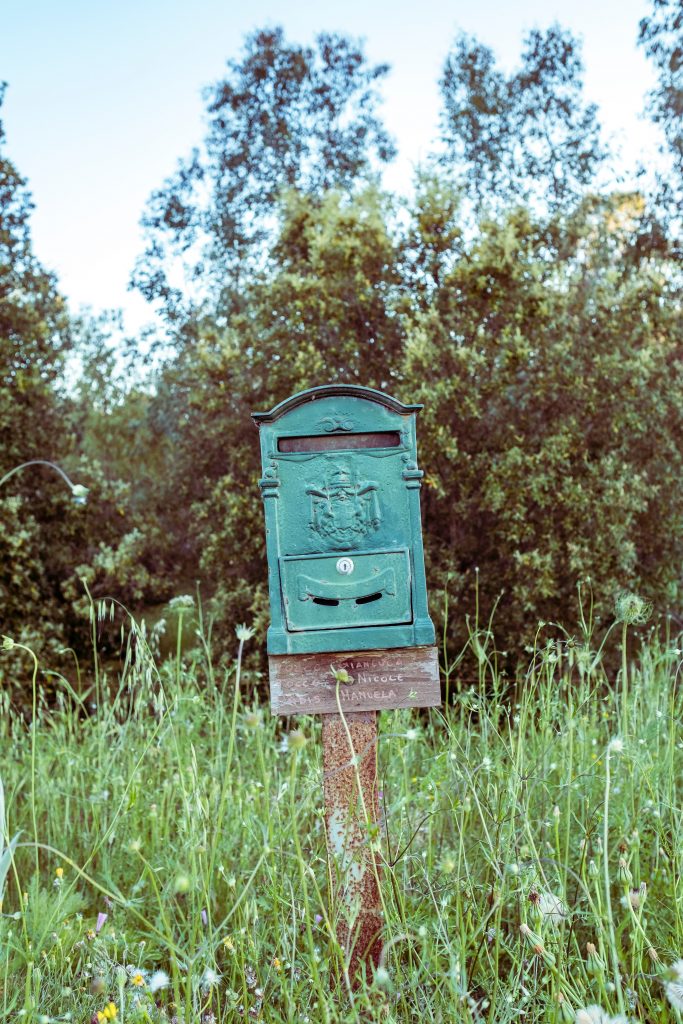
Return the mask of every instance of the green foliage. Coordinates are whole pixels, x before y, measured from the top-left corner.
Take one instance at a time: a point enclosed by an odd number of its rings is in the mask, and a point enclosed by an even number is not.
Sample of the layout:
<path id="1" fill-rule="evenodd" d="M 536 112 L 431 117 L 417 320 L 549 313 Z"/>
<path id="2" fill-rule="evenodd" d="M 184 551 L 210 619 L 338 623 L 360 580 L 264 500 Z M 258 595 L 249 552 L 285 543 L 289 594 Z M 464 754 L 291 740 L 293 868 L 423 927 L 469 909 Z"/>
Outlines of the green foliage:
<path id="1" fill-rule="evenodd" d="M 650 14 L 640 21 L 639 42 L 655 66 L 658 78 L 657 84 L 649 96 L 648 111 L 654 122 L 661 127 L 664 138 L 663 153 L 669 158 L 670 166 L 659 174 L 661 190 L 659 198 L 664 208 L 663 215 L 674 221 L 678 233 L 677 246 L 679 258 L 683 244 L 681 233 L 681 207 L 683 203 L 683 8 L 678 0 L 653 0 Z"/>
<path id="2" fill-rule="evenodd" d="M 7 470 L 27 458 L 54 459 L 91 490 L 87 507 L 76 508 L 53 471 L 37 466 L 11 479 L 0 493 L 0 589 L 3 631 L 55 651 L 68 644 L 82 652 L 91 632 L 89 598 L 115 598 L 127 607 L 156 606 L 181 590 L 211 598 L 215 645 L 224 652 L 234 620 L 266 625 L 265 563 L 257 436 L 249 416 L 310 385 L 343 380 L 374 386 L 426 405 L 419 424 L 425 534 L 433 611 L 446 602 L 465 608 L 476 582 L 482 617 L 497 608 L 498 637 L 517 658 L 540 620 L 562 619 L 576 610 L 576 581 L 589 574 L 595 581 L 598 615 L 610 616 L 613 591 L 640 585 L 657 607 L 675 606 L 680 590 L 682 492 L 680 267 L 662 211 L 640 195 L 591 192 L 604 157 L 594 108 L 583 100 L 578 44 L 558 26 L 528 35 L 519 71 L 505 77 L 486 48 L 462 36 L 447 59 L 442 81 L 444 150 L 441 171 L 419 170 L 415 196 L 402 207 L 367 181 L 392 150 L 377 113 L 378 86 L 388 69 L 369 66 L 359 46 L 340 36 L 322 36 L 309 49 L 287 42 L 281 29 L 256 32 L 207 96 L 208 134 L 204 148 L 153 196 L 145 216 L 149 245 L 136 270 L 137 286 L 160 307 L 169 345 L 142 380 L 148 340 L 128 346 L 134 373 L 124 381 L 106 319 L 69 322 L 54 281 L 32 257 L 27 189 L 10 162 L 0 161 L 0 435 Z M 640 33 L 661 74 L 656 110 L 675 153 L 679 20 L 667 0 L 657 0 Z M 67 395 L 61 390 L 68 353 L 74 353 L 81 374 Z M 103 639 L 108 653 L 118 644 L 119 617 Z M 466 638 L 462 625 L 452 626 L 449 639 L 457 646 Z"/>
<path id="3" fill-rule="evenodd" d="M 40 453 L 40 457 L 50 459 L 60 454 L 59 403 L 55 387 L 59 380 L 70 345 L 69 322 L 64 302 L 57 290 L 54 276 L 46 272 L 36 259 L 32 249 L 29 222 L 32 205 L 25 181 L 3 151 L 4 131 L 0 120 L 0 446 L 4 466 L 8 468 Z M 0 107 L 5 88 L 0 83 Z"/>
<path id="4" fill-rule="evenodd" d="M 131 625 L 131 658 L 103 696 L 96 715 L 86 716 L 64 686 L 52 714 L 40 706 L 31 730 L 0 695 L 0 774 L 5 784 L 9 830 L 22 832 L 8 877 L 0 927 L 0 1019 L 38 1021 L 41 1015 L 85 1021 L 114 1001 L 120 1019 L 138 1024 L 166 1024 L 176 1015 L 191 1023 L 212 1014 L 217 1024 L 253 1017 L 274 1024 L 302 1019 L 340 1024 L 461 1021 L 466 1024 L 548 1023 L 598 1002 L 606 1012 L 663 1024 L 678 1019 L 667 998 L 668 968 L 682 957 L 681 852 L 683 848 L 680 639 L 647 640 L 638 658 L 625 663 L 630 685 L 625 703 L 623 685 L 609 685 L 597 648 L 602 637 L 585 630 L 572 642 L 539 641 L 513 687 L 472 634 L 469 641 L 481 652 L 478 676 L 472 686 L 455 687 L 463 660 L 449 674 L 456 701 L 442 712 L 384 712 L 379 723 L 383 826 L 377 845 L 383 868 L 383 972 L 348 993 L 335 932 L 340 907 L 329 888 L 322 800 L 320 720 L 300 715 L 295 723 L 273 718 L 244 697 L 256 684 L 252 673 L 239 673 L 233 655 L 224 669 L 209 660 L 206 634 L 196 655 L 178 666 L 154 664 L 140 629 Z M 0 654 L 14 672 L 27 652 L 13 649 Z"/>
<path id="5" fill-rule="evenodd" d="M 274 253 L 274 272 L 255 281 L 244 293 L 244 311 L 234 315 L 227 330 L 205 329 L 194 348 L 183 353 L 163 370 L 152 412 L 172 430 L 167 500 L 176 517 L 172 536 L 181 573 L 187 576 L 199 566 L 215 597 L 213 608 L 221 624 L 255 617 L 262 623 L 266 604 L 262 510 L 257 481 L 261 472 L 258 439 L 249 414 L 325 378 L 390 387 L 402 354 L 402 324 L 390 305 L 401 282 L 396 267 L 399 252 L 386 227 L 386 200 L 372 187 L 347 200 L 335 191 L 319 199 L 289 192 L 281 203 L 281 226 Z"/>
<path id="6" fill-rule="evenodd" d="M 632 257 L 643 203 L 638 195 L 615 195 L 606 200 L 587 200 L 553 237 L 522 208 L 495 222 L 485 222 L 438 284 L 408 330 L 405 393 L 426 403 L 421 419 L 421 459 L 426 468 L 424 518 L 431 569 L 427 577 L 460 598 L 473 587 L 477 567 L 486 615 L 502 591 L 496 617 L 502 642 L 518 651 L 521 639 L 533 636 L 538 619 L 562 619 L 575 609 L 576 581 L 587 575 L 597 582 L 600 615 L 609 615 L 613 587 L 634 583 L 659 596 L 679 580 L 683 548 L 683 458 L 679 441 L 683 424 L 683 337 L 676 299 L 679 281 L 667 262 Z"/>

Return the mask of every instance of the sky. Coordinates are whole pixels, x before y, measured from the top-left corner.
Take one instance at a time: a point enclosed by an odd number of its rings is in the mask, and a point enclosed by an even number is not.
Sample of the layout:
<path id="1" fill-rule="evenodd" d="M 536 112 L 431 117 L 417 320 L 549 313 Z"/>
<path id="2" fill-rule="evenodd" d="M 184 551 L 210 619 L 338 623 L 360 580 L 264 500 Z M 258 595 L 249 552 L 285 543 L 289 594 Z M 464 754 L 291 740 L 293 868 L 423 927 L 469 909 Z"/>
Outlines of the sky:
<path id="1" fill-rule="evenodd" d="M 133 332 L 154 318 L 148 304 L 128 287 L 130 272 L 144 245 L 138 221 L 149 196 L 204 136 L 203 88 L 222 77 L 227 59 L 239 58 L 245 35 L 256 29 L 282 25 L 289 40 L 309 44 L 319 31 L 337 31 L 363 40 L 370 63 L 389 63 L 392 69 L 383 86 L 383 117 L 398 146 L 399 156 L 384 178 L 387 188 L 408 193 L 415 167 L 427 156 L 438 136 L 439 100 L 438 82 L 444 60 L 456 33 L 462 29 L 493 49 L 505 71 L 516 68 L 525 32 L 558 22 L 583 40 L 586 98 L 598 104 L 605 132 L 619 149 L 625 167 L 655 159 L 657 135 L 642 114 L 645 94 L 654 83 L 653 71 L 636 45 L 639 20 L 649 12 L 649 0 L 478 0 L 319 0 L 315 4 L 285 0 L 185 0 L 109 0 L 3 0 L 0 21 L 0 78 L 9 84 L 1 114 L 6 133 L 5 152 L 28 182 L 35 204 L 31 227 L 36 255 L 55 274 L 74 314 L 87 305 L 94 311 L 122 308 L 127 331 Z"/>

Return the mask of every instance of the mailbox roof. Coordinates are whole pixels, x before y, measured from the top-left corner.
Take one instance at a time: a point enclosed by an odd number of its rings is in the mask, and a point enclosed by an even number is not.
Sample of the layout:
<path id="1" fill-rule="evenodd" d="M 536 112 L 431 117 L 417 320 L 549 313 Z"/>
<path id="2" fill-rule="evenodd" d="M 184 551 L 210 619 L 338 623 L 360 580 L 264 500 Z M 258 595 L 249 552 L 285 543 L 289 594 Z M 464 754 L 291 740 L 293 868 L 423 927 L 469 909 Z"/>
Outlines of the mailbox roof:
<path id="1" fill-rule="evenodd" d="M 252 412 L 252 417 L 258 425 L 265 422 L 272 422 L 299 406 L 325 397 L 338 396 L 354 397 L 376 402 L 395 412 L 403 414 L 417 412 L 423 408 L 422 404 L 404 404 L 382 391 L 358 385 L 344 384 L 330 384 L 307 389 L 287 398 L 266 412 Z"/>

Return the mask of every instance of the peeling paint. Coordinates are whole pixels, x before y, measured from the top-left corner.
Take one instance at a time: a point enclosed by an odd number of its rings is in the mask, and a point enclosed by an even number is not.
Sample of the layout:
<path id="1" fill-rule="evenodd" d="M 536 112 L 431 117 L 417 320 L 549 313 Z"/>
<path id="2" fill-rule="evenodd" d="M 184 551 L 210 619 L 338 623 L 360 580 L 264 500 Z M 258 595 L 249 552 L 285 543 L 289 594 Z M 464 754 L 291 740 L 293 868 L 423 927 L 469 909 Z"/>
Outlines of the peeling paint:
<path id="1" fill-rule="evenodd" d="M 377 779 L 377 736 L 376 715 L 373 710 L 346 714 L 343 720 L 339 714 L 323 714 L 323 759 L 326 830 L 332 887 L 330 903 L 335 917 L 338 939 L 346 954 L 349 977 L 355 985 L 361 981 L 362 967 L 377 967 L 382 945 L 381 935 L 383 922 L 379 889 L 380 867 L 373 849 L 373 839 L 379 831 L 379 809 Z"/>

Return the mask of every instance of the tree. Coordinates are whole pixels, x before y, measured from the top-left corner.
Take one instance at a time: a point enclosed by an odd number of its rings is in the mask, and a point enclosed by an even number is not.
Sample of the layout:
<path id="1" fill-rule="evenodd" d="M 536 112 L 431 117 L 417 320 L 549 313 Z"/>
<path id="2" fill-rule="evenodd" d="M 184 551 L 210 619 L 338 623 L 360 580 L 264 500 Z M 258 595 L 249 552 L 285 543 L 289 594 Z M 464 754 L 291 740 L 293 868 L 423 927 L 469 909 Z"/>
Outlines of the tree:
<path id="1" fill-rule="evenodd" d="M 570 208 L 592 183 L 605 154 L 601 144 L 595 106 L 584 102 L 582 79 L 583 68 L 578 41 L 556 24 L 544 33 L 536 29 L 527 35 L 520 70 L 508 77 L 498 70 L 492 50 L 461 33 L 446 61 L 440 85 L 444 104 L 441 122 L 445 151 L 441 163 L 453 171 L 457 183 L 464 189 L 477 211 L 494 206 L 531 203 L 537 210 L 553 212 Z"/>
<path id="2" fill-rule="evenodd" d="M 3 483 L 0 493 L 0 632 L 29 643 L 51 668 L 59 664 L 58 652 L 68 645 L 87 655 L 89 627 L 87 601 L 81 578 L 88 579 L 94 597 L 114 592 L 122 601 L 139 602 L 152 590 L 149 553 L 154 540 L 142 537 L 140 514 L 135 518 L 130 484 L 117 478 L 123 463 L 112 458 L 118 436 L 123 448 L 131 416 L 116 418 L 121 409 L 121 395 L 112 388 L 101 329 L 71 320 L 54 276 L 44 270 L 34 254 L 30 229 L 31 200 L 25 181 L 7 156 L 0 150 L 0 453 L 0 479 L 15 468 L 30 463 Z M 76 482 L 87 485 L 90 492 L 86 506 L 74 504 L 72 493 L 55 466 L 68 471 Z M 67 358 L 82 356 L 81 382 L 67 390 L 64 381 Z M 147 513 L 147 533 L 154 521 Z M 0 123 L 0 144 L 5 140 Z"/>
<path id="3" fill-rule="evenodd" d="M 44 459 L 60 456 L 59 404 L 56 389 L 71 344 L 68 315 L 64 301 L 58 291 L 55 278 L 44 270 L 33 254 L 29 223 L 32 204 L 25 181 L 3 151 L 5 134 L 0 120 L 0 448 L 7 469 L 39 453 Z M 0 83 L 0 107 L 6 86 Z"/>
<path id="4" fill-rule="evenodd" d="M 369 67 L 360 48 L 341 36 L 321 34 L 312 48 L 287 43 L 281 28 L 256 32 L 247 39 L 242 61 L 228 61 L 228 75 L 207 91 L 209 128 L 203 153 L 195 152 L 151 199 L 143 220 L 149 245 L 136 266 L 133 282 L 150 301 L 158 301 L 169 324 L 196 333 L 195 319 L 205 310 L 222 326 L 233 311 L 242 308 L 244 283 L 261 264 L 276 226 L 275 203 L 282 189 L 293 188 L 312 194 L 336 187 L 350 189 L 378 163 L 391 159 L 394 149 L 376 114 L 378 84 L 388 71 L 385 65 Z"/>
<path id="5" fill-rule="evenodd" d="M 5 133 L 0 121 L 0 451 L 2 455 L 0 477 L 25 462 L 36 459 L 60 461 L 69 447 L 64 428 L 63 407 L 58 385 L 71 342 L 69 318 L 54 277 L 45 271 L 33 253 L 30 231 L 31 200 L 25 182 L 4 152 Z M 35 636 L 41 616 L 45 624 L 59 622 L 61 617 L 45 556 L 46 526 L 57 517 L 70 497 L 63 482 L 49 467 L 32 466 L 11 478 L 0 491 L 0 599 L 2 632 Z M 0 104 L 6 88 L 0 86 Z"/>
<path id="6" fill-rule="evenodd" d="M 656 66 L 659 82 L 649 95 L 648 110 L 653 119 L 662 128 L 664 139 L 663 151 L 668 157 L 671 166 L 660 173 L 660 202 L 667 217 L 674 222 L 668 226 L 680 235 L 681 229 L 681 209 L 683 205 L 683 6 L 679 0 L 653 0 L 652 13 L 640 21 L 639 42 Z M 680 255 L 681 241 L 680 236 L 677 244 Z"/>
<path id="7" fill-rule="evenodd" d="M 664 257 L 638 257 L 638 241 L 644 201 L 637 193 L 587 198 L 556 233 L 521 207 L 494 220 L 483 221 L 407 326 L 406 394 L 426 404 L 421 417 L 421 460 L 427 470 L 423 492 L 426 543 L 436 608 L 440 591 L 449 592 L 457 616 L 450 625 L 452 637 L 463 640 L 462 614 L 473 608 L 473 584 L 478 580 L 482 615 L 488 615 L 501 595 L 494 622 L 500 645 L 517 654 L 532 640 L 539 619 L 571 625 L 576 619 L 576 582 L 588 574 L 595 583 L 598 613 L 608 619 L 614 590 L 630 585 L 663 602 L 679 588 L 683 543 L 683 338 L 675 273 Z"/>
<path id="8" fill-rule="evenodd" d="M 398 252 L 387 227 L 388 201 L 371 187 L 347 198 L 334 191 L 318 198 L 291 191 L 280 200 L 280 230 L 268 260 L 273 270 L 245 287 L 243 311 L 233 314 L 228 329 L 211 329 L 208 323 L 198 341 L 161 370 L 153 411 L 154 420 L 169 429 L 171 460 L 166 485 L 168 536 L 177 556 L 177 571 L 187 577 L 197 571 L 215 596 L 214 607 L 226 635 L 231 624 L 245 619 L 263 621 L 266 610 L 262 507 L 257 482 L 261 473 L 257 434 L 250 413 L 267 408 L 294 392 L 332 379 L 395 389 L 403 348 L 402 323 L 394 308 L 399 295 Z"/>

